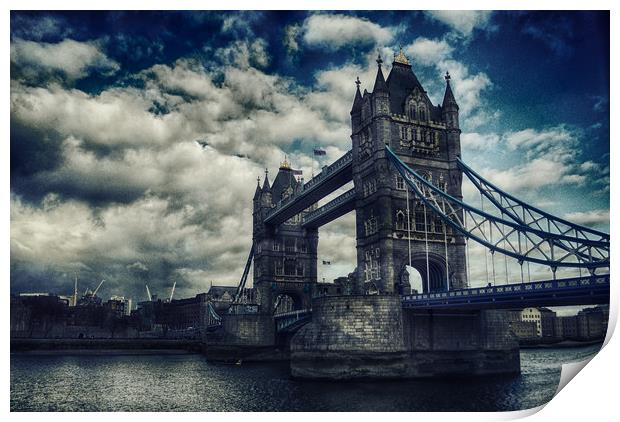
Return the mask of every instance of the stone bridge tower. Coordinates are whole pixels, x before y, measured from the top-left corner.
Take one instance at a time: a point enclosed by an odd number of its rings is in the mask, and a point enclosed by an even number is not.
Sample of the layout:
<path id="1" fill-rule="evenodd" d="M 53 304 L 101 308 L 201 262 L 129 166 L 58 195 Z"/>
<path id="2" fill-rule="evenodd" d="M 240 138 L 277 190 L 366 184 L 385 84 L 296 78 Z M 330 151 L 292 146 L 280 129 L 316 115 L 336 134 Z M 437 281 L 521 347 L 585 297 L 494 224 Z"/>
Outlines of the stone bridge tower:
<path id="1" fill-rule="evenodd" d="M 289 163 L 285 160 L 281 165 L 271 186 L 266 171 L 263 186 L 257 185 L 253 201 L 254 286 L 257 291 L 261 314 L 273 314 L 279 296 L 288 297 L 294 310 L 311 308 L 310 302 L 317 279 L 317 263 L 318 229 L 301 227 L 303 212 L 276 226 L 265 224 L 264 220 L 268 212 L 280 201 L 298 192 L 302 187 L 302 183 L 297 181 Z"/>
<path id="2" fill-rule="evenodd" d="M 455 159 L 460 156 L 459 108 L 452 93 L 449 74 L 446 74 L 446 87 L 443 103 L 438 106 L 433 105 L 414 73 L 408 60 L 401 50 L 395 57 L 388 78 L 384 78 L 381 58 L 377 58 L 378 68 L 373 92 L 360 93 L 359 82 L 351 113 L 352 127 L 353 179 L 356 192 L 356 224 L 358 289 L 362 291 L 375 290 L 380 293 L 401 293 L 407 290 L 405 279 L 405 265 L 409 265 L 409 250 L 411 250 L 411 264 L 419 273 L 422 279 L 422 291 L 438 291 L 461 287 L 467 286 L 464 238 L 444 226 L 442 222 L 409 191 L 409 214 L 407 208 L 405 184 L 402 178 L 395 173 L 386 156 L 385 145 L 389 146 L 405 163 L 452 196 L 461 199 L 462 174 Z M 428 260 L 425 245 L 428 244 Z"/>

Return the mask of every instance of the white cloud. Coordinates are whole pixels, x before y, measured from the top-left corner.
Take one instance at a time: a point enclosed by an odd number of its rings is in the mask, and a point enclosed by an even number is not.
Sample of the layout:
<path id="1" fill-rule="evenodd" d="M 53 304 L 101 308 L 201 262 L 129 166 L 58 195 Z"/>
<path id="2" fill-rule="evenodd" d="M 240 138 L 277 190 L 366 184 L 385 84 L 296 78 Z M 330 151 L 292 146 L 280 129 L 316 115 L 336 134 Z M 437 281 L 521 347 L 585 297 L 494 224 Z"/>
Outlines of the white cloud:
<path id="1" fill-rule="evenodd" d="M 377 24 L 365 19 L 342 15 L 315 14 L 307 18 L 303 25 L 303 39 L 308 45 L 323 46 L 333 49 L 337 49 L 344 46 L 357 43 L 372 44 L 384 44 L 390 42 L 393 38 L 393 34 L 392 30 L 388 28 L 384 28 Z"/>
<path id="2" fill-rule="evenodd" d="M 580 212 L 573 212 L 565 214 L 564 217 L 565 219 L 574 223 L 587 226 L 591 226 L 608 225 L 610 220 L 610 211 L 607 209 L 597 209 L 588 211 Z"/>
<path id="3" fill-rule="evenodd" d="M 426 12 L 428 16 L 445 24 L 463 36 L 469 37 L 475 29 L 485 29 L 489 28 L 492 11 L 480 11 L 464 10 L 460 11 L 452 10 L 440 10 L 438 11 L 428 11 Z"/>
<path id="4" fill-rule="evenodd" d="M 94 42 L 82 42 L 66 39 L 57 44 L 49 43 L 28 41 L 16 38 L 11 44 L 10 54 L 12 63 L 31 71 L 39 69 L 46 71 L 60 72 L 70 79 L 77 79 L 85 77 L 91 68 L 105 74 L 112 74 L 119 70 L 120 66 L 115 61 L 108 58 Z"/>
<path id="5" fill-rule="evenodd" d="M 146 266 L 155 288 L 170 271 L 192 286 L 187 293 L 204 290 L 207 280 L 234 285 L 246 257 L 251 237 L 251 202 L 257 177 L 264 167 L 277 168 L 291 142 L 297 140 L 323 147 L 329 153 L 323 163 L 332 162 L 350 148 L 348 112 L 355 90 L 352 77 L 348 82 L 348 89 L 339 88 L 329 75 L 317 75 L 316 89 L 310 90 L 296 85 L 288 79 L 266 73 L 237 61 L 213 75 L 198 61 L 183 59 L 171 65 L 157 65 L 131 76 L 145 84 L 140 90 L 129 87 L 108 88 L 95 95 L 53 84 L 46 87 L 30 87 L 13 80 L 11 87 L 11 120 L 25 127 L 36 127 L 58 139 L 59 159 L 56 164 L 29 177 L 26 181 L 43 192 L 53 192 L 38 205 L 28 205 L 15 195 L 12 199 L 12 259 L 33 268 L 36 262 L 62 272 L 82 265 L 93 273 L 108 271 L 110 279 L 141 284 L 136 289 L 143 291 L 143 284 L 128 267 L 137 262 Z M 339 247 L 345 238 L 353 243 L 354 233 L 337 233 L 339 225 L 320 241 L 322 250 L 327 255 L 340 256 Z M 302 168 L 307 180 L 313 167 L 318 172 L 319 162 L 305 151 L 288 151 L 295 168 Z M 64 239 L 50 256 L 41 256 L 57 236 Z M 209 145 L 202 149 L 194 140 L 205 140 Z M 28 237 L 29 230 L 37 230 L 37 236 Z M 170 265 L 173 270 L 156 270 Z M 166 220 L 159 228 L 155 222 Z M 123 244 L 114 249 L 115 241 Z"/>
<path id="6" fill-rule="evenodd" d="M 439 62 L 445 60 L 450 57 L 454 49 L 453 47 L 448 44 L 445 40 L 433 40 L 423 37 L 419 37 L 411 44 L 405 47 L 405 53 L 411 57 L 415 62 L 425 66 L 430 66 L 435 65 Z"/>
<path id="7" fill-rule="evenodd" d="M 247 41 L 236 41 L 229 46 L 217 49 L 215 54 L 223 63 L 231 65 L 232 64 L 242 68 L 247 68 L 251 66 L 262 68 L 266 67 L 269 63 L 270 58 L 267 52 L 267 45 L 266 41 L 260 38 L 256 38 L 253 42 Z"/>
<path id="8" fill-rule="evenodd" d="M 300 34 L 301 30 L 301 25 L 290 25 L 285 28 L 285 33 L 283 43 L 289 54 L 294 53 L 298 51 L 300 47 L 299 46 L 298 38 Z"/>
<path id="9" fill-rule="evenodd" d="M 494 133 L 483 134 L 475 132 L 469 133 L 462 133 L 461 138 L 461 143 L 462 147 L 466 149 L 477 150 L 487 150 L 493 148 L 498 144 L 500 139 L 498 135 Z"/>
<path id="10" fill-rule="evenodd" d="M 476 151 L 483 150 L 488 141 L 494 144 L 493 150 L 498 151 L 502 158 L 496 165 L 509 165 L 509 167 L 500 169 L 487 167 L 479 170 L 484 176 L 504 189 L 514 194 L 526 192 L 530 194 L 541 188 L 555 186 L 565 186 L 578 187 L 591 183 L 602 188 L 608 187 L 607 169 L 591 161 L 580 162 L 582 136 L 581 132 L 563 125 L 541 129 L 528 128 L 523 130 L 506 132 L 500 136 L 493 133 L 482 135 L 475 133 L 464 133 L 462 138 L 464 147 Z M 515 158 L 518 158 L 518 163 L 511 165 Z"/>

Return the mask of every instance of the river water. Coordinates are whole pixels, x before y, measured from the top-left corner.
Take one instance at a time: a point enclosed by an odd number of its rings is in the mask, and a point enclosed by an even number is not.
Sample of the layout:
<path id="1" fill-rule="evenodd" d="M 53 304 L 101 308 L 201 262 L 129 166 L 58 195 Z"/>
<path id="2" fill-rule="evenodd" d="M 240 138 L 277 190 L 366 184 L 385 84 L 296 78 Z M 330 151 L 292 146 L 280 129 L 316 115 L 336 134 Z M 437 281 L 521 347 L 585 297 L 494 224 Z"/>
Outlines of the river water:
<path id="1" fill-rule="evenodd" d="M 76 355 L 72 356 L 11 354 L 10 406 L 12 411 L 495 411 L 528 409 L 545 403 L 553 397 L 559 381 L 562 363 L 584 360 L 599 351 L 600 345 L 565 349 L 529 349 L 521 351 L 522 373 L 518 376 L 436 380 L 365 382 L 324 382 L 291 380 L 287 364 L 247 364 L 232 366 L 207 362 L 202 355 L 192 354 L 166 355 Z"/>

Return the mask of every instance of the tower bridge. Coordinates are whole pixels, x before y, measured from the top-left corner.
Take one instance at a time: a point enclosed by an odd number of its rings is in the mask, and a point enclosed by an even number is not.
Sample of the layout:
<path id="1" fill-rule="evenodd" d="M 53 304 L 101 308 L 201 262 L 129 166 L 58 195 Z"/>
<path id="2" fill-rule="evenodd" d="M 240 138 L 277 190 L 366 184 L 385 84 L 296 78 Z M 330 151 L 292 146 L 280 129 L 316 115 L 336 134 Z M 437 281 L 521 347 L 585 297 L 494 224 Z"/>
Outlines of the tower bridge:
<path id="1" fill-rule="evenodd" d="M 293 373 L 303 377 L 394 376 L 421 376 L 425 370 L 419 362 L 458 360 L 470 363 L 430 371 L 437 374 L 476 373 L 501 373 L 518 371 L 518 350 L 499 309 L 539 306 L 600 304 L 609 302 L 609 274 L 596 274 L 609 269 L 609 235 L 553 216 L 501 190 L 465 164 L 461 158 L 459 111 L 448 72 L 442 105 L 433 105 L 401 50 L 394 58 L 388 79 L 384 78 L 380 56 L 373 91 L 360 91 L 358 78 L 351 114 L 351 150 L 306 183 L 297 180 L 289 163 L 285 159 L 271 185 L 267 171 L 261 188 L 259 180 L 253 200 L 253 241 L 236 299 L 241 296 L 253 262 L 253 287 L 260 302 L 254 315 L 241 315 L 234 305 L 218 324 L 228 325 L 232 338 L 243 343 L 244 334 L 250 343 L 271 344 L 278 332 L 295 333 L 290 344 Z M 351 295 L 317 297 L 317 253 L 320 227 L 354 210 L 356 221 L 357 266 L 352 276 Z M 475 244 L 485 248 L 486 287 L 470 287 L 469 248 Z M 462 187 L 464 179 L 473 184 L 480 197 L 480 205 L 473 205 L 463 200 Z M 531 280 L 530 265 L 547 266 L 554 276 L 551 280 Z M 495 253 L 504 256 L 506 279 L 504 284 L 496 282 Z M 318 202 L 352 181 L 354 187 L 319 208 Z M 508 258 L 520 267 L 520 283 L 508 281 Z M 273 316 L 283 294 L 291 299 L 293 310 Z M 415 268 L 423 281 L 412 290 L 407 268 Z M 557 269 L 579 270 L 579 277 L 557 279 Z M 466 312 L 469 323 L 449 313 Z M 385 363 L 386 356 L 394 359 L 401 366 Z M 316 359 L 330 363 L 313 367 Z M 362 356 L 365 364 L 354 365 Z"/>

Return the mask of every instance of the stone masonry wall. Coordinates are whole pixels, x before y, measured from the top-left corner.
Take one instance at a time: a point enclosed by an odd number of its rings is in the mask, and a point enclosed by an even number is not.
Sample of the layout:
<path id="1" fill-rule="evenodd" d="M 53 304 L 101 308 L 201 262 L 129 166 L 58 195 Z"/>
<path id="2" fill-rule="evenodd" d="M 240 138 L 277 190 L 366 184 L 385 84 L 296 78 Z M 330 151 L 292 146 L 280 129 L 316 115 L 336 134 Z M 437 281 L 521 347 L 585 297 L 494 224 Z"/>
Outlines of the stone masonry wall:
<path id="1" fill-rule="evenodd" d="M 268 315 L 250 314 L 228 314 L 223 317 L 223 328 L 224 334 L 218 343 L 223 344 L 257 346 L 273 346 L 275 343 L 275 324 L 272 316 Z"/>
<path id="2" fill-rule="evenodd" d="M 381 296 L 337 296 L 316 298 L 313 302 L 313 321 L 301 328 L 291 341 L 291 373 L 293 377 L 335 379 L 376 378 L 400 378 L 405 371 L 406 352 L 403 344 L 402 311 L 399 296 L 383 295 Z"/>
<path id="3" fill-rule="evenodd" d="M 294 336 L 291 345 L 291 351 L 309 350 L 313 349 L 331 351 L 341 350 L 352 351 L 397 352 L 404 350 L 402 321 L 402 313 L 399 296 L 330 296 L 314 299 L 313 304 L 313 318 L 312 323 L 305 326 L 298 335 Z"/>

